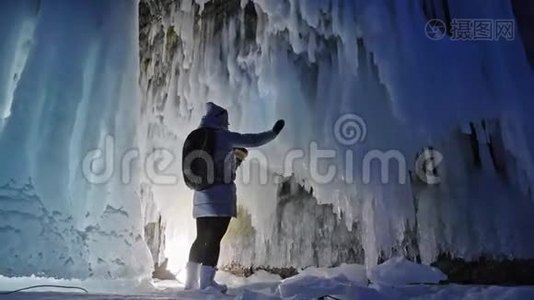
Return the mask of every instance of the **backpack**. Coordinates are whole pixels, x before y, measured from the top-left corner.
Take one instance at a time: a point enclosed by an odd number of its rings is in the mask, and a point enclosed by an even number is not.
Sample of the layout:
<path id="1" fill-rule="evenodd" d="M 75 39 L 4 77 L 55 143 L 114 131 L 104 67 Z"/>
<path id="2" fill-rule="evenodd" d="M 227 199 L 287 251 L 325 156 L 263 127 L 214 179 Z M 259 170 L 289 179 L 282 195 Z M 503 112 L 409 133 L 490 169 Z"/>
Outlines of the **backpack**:
<path id="1" fill-rule="evenodd" d="M 212 186 L 216 183 L 216 169 L 213 154 L 214 156 L 215 138 L 215 130 L 210 128 L 198 128 L 190 133 L 186 139 L 183 147 L 182 158 L 182 171 L 185 182 L 188 187 L 194 190 L 199 191 L 206 189 Z"/>

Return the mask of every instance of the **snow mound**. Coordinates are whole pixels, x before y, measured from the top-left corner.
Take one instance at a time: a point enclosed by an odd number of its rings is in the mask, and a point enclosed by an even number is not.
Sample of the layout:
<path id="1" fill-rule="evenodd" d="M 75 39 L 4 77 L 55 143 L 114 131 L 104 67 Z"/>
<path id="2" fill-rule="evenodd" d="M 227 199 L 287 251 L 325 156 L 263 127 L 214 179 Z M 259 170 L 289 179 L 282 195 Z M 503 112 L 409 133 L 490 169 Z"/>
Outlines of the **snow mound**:
<path id="1" fill-rule="evenodd" d="M 435 284 L 447 279 L 446 275 L 438 269 L 427 265 L 418 264 L 410 261 L 403 257 L 395 257 L 371 269 L 369 273 L 369 278 L 373 283 L 390 286 L 399 286 L 411 284 Z"/>
<path id="2" fill-rule="evenodd" d="M 271 293 L 267 291 L 259 290 L 255 290 L 245 289 L 242 294 L 236 297 L 237 300 L 277 300 L 281 299 L 278 295 Z"/>
<path id="3" fill-rule="evenodd" d="M 298 275 L 287 279 L 282 282 L 279 287 L 279 293 L 282 298 L 299 299 L 313 299 L 329 295 L 338 295 L 346 297 L 349 299 L 380 299 L 378 294 L 375 290 L 367 288 L 368 281 L 364 265 L 343 265 L 339 267 L 326 269 L 313 267 L 304 270 Z"/>
<path id="4" fill-rule="evenodd" d="M 329 279 L 338 278 L 344 278 L 344 280 L 353 283 L 365 286 L 368 284 L 368 280 L 366 272 L 366 268 L 364 265 L 354 264 L 342 264 L 341 266 L 333 268 L 324 268 L 310 267 L 306 269 L 301 271 L 299 275 L 305 275 L 325 278 Z"/>
<path id="5" fill-rule="evenodd" d="M 371 288 L 360 286 L 346 280 L 346 277 L 342 276 L 331 278 L 317 277 L 309 275 L 298 275 L 282 282 L 279 287 L 279 294 L 284 299 L 315 299 L 327 296 L 335 296 L 336 298 L 349 299 L 382 299 L 378 292 Z"/>

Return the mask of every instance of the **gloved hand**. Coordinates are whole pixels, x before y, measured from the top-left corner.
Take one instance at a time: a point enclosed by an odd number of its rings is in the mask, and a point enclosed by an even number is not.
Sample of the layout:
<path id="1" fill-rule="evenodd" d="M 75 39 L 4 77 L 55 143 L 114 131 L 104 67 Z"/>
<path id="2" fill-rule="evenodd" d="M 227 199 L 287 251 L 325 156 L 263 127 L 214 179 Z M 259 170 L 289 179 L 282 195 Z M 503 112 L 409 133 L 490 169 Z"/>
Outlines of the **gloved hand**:
<path id="1" fill-rule="evenodd" d="M 245 148 L 234 148 L 233 150 L 236 160 L 236 167 L 239 167 L 243 161 L 244 161 L 248 154 L 248 150 Z"/>
<path id="2" fill-rule="evenodd" d="M 283 120 L 278 120 L 275 124 L 272 130 L 278 135 L 281 132 L 285 125 L 285 121 Z"/>

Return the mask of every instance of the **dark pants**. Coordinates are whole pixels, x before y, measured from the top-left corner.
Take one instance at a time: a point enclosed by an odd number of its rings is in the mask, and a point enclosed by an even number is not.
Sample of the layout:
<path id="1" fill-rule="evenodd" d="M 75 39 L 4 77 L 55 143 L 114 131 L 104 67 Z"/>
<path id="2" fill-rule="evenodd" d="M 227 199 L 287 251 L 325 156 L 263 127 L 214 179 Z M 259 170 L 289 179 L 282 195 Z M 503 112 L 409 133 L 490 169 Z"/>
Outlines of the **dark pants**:
<path id="1" fill-rule="evenodd" d="M 231 219 L 231 217 L 202 217 L 196 219 L 197 236 L 190 250 L 189 261 L 198 263 L 209 266 L 216 267 L 218 262 L 220 250 L 220 244 L 222 239 L 226 232 Z"/>

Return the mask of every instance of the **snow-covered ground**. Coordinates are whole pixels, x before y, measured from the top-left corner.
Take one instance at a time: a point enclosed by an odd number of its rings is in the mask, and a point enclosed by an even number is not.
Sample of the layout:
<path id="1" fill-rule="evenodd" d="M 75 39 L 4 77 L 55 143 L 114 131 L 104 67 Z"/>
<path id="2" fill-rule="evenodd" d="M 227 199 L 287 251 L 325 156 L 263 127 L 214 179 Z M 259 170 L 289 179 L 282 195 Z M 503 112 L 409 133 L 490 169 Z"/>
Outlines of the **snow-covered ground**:
<path id="1" fill-rule="evenodd" d="M 230 290 L 226 296 L 213 291 L 184 291 L 182 285 L 177 281 L 161 281 L 157 282 L 143 281 L 137 282 L 133 281 L 101 280 L 58 280 L 34 277 L 20 278 L 12 278 L 0 277 L 0 290 L 6 291 L 33 285 L 50 284 L 82 287 L 88 290 L 89 294 L 51 288 L 44 288 L 8 295 L 0 295 L 0 299 L 201 299 L 231 299 L 254 300 L 289 299 L 317 299 L 323 297 L 327 299 L 363 299 L 367 300 L 386 299 L 534 299 L 534 287 L 473 286 L 452 284 L 439 284 L 441 280 L 446 280 L 446 275 L 437 269 L 428 266 L 415 264 L 402 258 L 394 258 L 368 271 L 363 265 L 344 265 L 332 269 L 309 268 L 300 272 L 297 276 L 284 280 L 275 275 L 260 271 L 247 278 L 241 278 L 222 272 L 217 275 L 217 280 L 229 284 Z"/>

